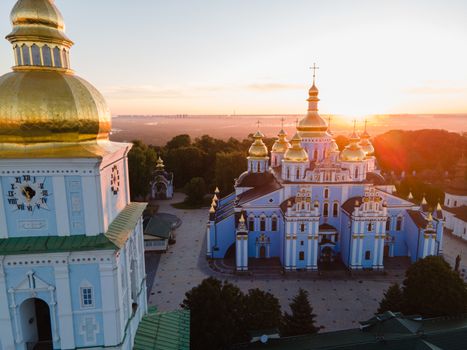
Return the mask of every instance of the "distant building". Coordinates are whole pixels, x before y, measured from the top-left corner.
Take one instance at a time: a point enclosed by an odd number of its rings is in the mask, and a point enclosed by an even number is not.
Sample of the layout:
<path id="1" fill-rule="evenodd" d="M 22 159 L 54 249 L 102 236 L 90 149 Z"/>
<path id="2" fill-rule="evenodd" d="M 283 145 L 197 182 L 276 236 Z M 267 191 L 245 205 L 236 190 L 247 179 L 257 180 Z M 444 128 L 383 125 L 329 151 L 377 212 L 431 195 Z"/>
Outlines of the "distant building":
<path id="1" fill-rule="evenodd" d="M 232 347 L 232 349 L 259 350 L 277 350 L 281 349 L 296 350 L 308 349 L 319 350 L 331 349 L 348 350 L 360 349 L 365 350 L 398 349 L 429 349 L 462 350 L 466 349 L 467 339 L 467 317 L 463 316 L 423 319 L 419 316 L 405 316 L 399 313 L 386 312 L 378 315 L 365 322 L 360 322 L 359 328 L 330 332 L 324 332 L 313 335 L 307 335 L 279 338 L 271 338 L 266 335 L 256 338 L 258 340 L 249 344 L 242 344 Z"/>
<path id="2" fill-rule="evenodd" d="M 330 132 L 328 124 L 318 113 L 318 90 L 314 82 L 309 92 L 307 115 L 297 124 L 297 132 L 289 142 L 286 133 L 281 129 L 270 153 L 263 141 L 263 134 L 257 130 L 247 158 L 248 170 L 236 180 L 234 193 L 220 199 L 216 196 L 210 210 L 207 228 L 207 258 L 235 257 L 237 271 L 248 271 L 250 259 L 279 259 L 285 271 L 302 270 L 319 270 L 319 265 L 339 260 L 351 270 L 368 269 L 382 270 L 387 257 L 408 256 L 412 261 L 442 252 L 443 221 L 433 217 L 425 204 L 419 206 L 394 194 L 394 186 L 386 183 L 377 166 L 373 146 L 366 130 L 359 136 L 354 128 L 349 145 L 340 151 Z"/>
<path id="3" fill-rule="evenodd" d="M 151 183 L 151 195 L 152 199 L 171 199 L 173 196 L 174 187 L 173 189 L 173 178 L 174 176 L 172 172 L 167 172 L 164 165 L 163 161 L 160 157 L 157 161 L 156 169 L 153 173 L 153 179 Z"/>
<path id="4" fill-rule="evenodd" d="M 152 251 L 163 252 L 167 251 L 169 244 L 175 243 L 175 229 L 181 225 L 181 220 L 177 216 L 166 213 L 157 213 L 150 217 L 144 225 L 144 237 L 145 251 Z"/>
<path id="5" fill-rule="evenodd" d="M 467 160 L 463 154 L 456 167 L 453 179 L 449 185 L 445 190 L 445 198 L 443 207 L 437 209 L 442 209 L 442 212 L 445 219 L 445 227 L 452 232 L 452 234 L 467 240 Z"/>

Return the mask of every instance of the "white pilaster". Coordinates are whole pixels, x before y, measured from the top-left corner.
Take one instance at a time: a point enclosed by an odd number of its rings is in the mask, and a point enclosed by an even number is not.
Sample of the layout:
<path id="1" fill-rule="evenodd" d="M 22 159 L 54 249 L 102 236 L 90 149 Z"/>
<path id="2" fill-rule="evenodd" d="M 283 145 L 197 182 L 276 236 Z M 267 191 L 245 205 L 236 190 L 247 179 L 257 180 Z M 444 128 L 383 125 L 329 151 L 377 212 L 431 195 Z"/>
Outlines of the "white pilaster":
<path id="1" fill-rule="evenodd" d="M 378 252 L 379 254 L 379 243 L 380 237 L 376 229 L 375 231 L 374 246 L 373 263 L 373 267 L 376 268 L 378 264 L 379 257 Z"/>
<path id="2" fill-rule="evenodd" d="M 383 267 L 384 249 L 385 236 L 383 233 L 382 236 L 380 240 L 380 251 L 379 260 L 378 264 L 381 269 Z"/>
<path id="3" fill-rule="evenodd" d="M 294 269 L 295 271 L 296 265 L 296 255 L 297 245 L 296 247 L 297 241 L 297 237 L 295 233 L 294 233 L 292 237 L 292 269 Z"/>
<path id="4" fill-rule="evenodd" d="M 121 342 L 120 331 L 121 326 L 120 323 L 120 309 L 119 305 L 120 301 L 119 295 L 120 285 L 118 282 L 118 271 L 115 265 L 111 263 L 102 263 L 99 265 L 100 277 L 100 284 L 102 287 L 106 286 L 105 294 L 102 295 L 102 309 L 104 333 L 104 345 L 109 346 L 117 344 Z"/>
<path id="5" fill-rule="evenodd" d="M 236 236 L 236 269 L 238 270 L 242 270 L 242 248 L 243 250 L 241 236 Z"/>
<path id="6" fill-rule="evenodd" d="M 248 236 L 244 236 L 243 239 L 242 243 L 243 247 L 243 264 L 244 270 L 248 270 Z"/>
<path id="7" fill-rule="evenodd" d="M 423 235 L 422 239 L 423 245 L 423 254 L 422 258 L 425 258 L 427 256 L 428 250 L 429 239 L 426 239 Z"/>
<path id="8" fill-rule="evenodd" d="M 71 302 L 71 297 L 69 279 L 69 274 L 68 265 L 58 265 L 54 267 L 56 289 L 56 293 L 58 313 L 58 317 L 60 324 L 60 331 L 61 349 L 71 349 L 75 348 L 74 338 L 73 316 Z"/>
<path id="9" fill-rule="evenodd" d="M 10 315 L 6 283 L 5 278 L 5 273 L 3 263 L 4 258 L 3 257 L 1 262 L 0 260 L 0 325 L 0 343 L 5 350 L 12 350 L 16 349 L 14 340 L 13 329 L 12 325 L 13 325 Z"/>
<path id="10" fill-rule="evenodd" d="M 68 210 L 67 191 L 66 193 L 65 178 L 62 176 L 55 176 L 52 178 L 53 186 L 53 190 L 55 205 L 56 219 L 57 227 L 57 231 L 59 236 L 66 236 L 70 235 L 70 228 Z"/>
<path id="11" fill-rule="evenodd" d="M 211 257 L 211 243 L 210 236 L 211 224 L 212 223 L 208 222 L 206 232 L 207 251 L 206 253 L 208 257 Z"/>
<path id="12" fill-rule="evenodd" d="M 102 217 L 103 210 L 100 202 L 100 194 L 97 190 L 96 185 L 96 177 L 92 176 L 82 176 L 82 188 L 84 208 L 84 214 L 86 225 L 86 235 L 90 236 L 99 234 L 105 232 Z"/>
<path id="13" fill-rule="evenodd" d="M 309 233 L 307 237 L 307 268 L 311 268 L 312 264 L 312 250 L 313 238 L 310 233 Z"/>
<path id="14" fill-rule="evenodd" d="M 6 217 L 7 214 L 6 211 L 7 208 L 3 202 L 7 200 L 3 195 L 3 191 L 1 177 L 0 179 L 0 193 L 2 196 L 2 198 L 0 198 L 0 239 L 9 237 L 8 236 L 7 224 Z"/>

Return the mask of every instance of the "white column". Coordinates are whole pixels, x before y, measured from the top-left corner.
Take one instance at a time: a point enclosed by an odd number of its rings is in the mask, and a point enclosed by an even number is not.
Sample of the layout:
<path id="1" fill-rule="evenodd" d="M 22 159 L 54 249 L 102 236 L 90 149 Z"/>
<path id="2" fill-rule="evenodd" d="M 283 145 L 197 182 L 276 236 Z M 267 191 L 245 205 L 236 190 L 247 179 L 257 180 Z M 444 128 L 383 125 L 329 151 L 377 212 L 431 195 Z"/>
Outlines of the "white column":
<path id="1" fill-rule="evenodd" d="M 290 238 L 286 233 L 285 240 L 285 266 L 287 270 L 290 266 Z"/>
<path id="2" fill-rule="evenodd" d="M 376 268 L 378 263 L 379 258 L 378 254 L 379 250 L 378 251 L 379 245 L 379 239 L 380 241 L 379 234 L 377 233 L 375 233 L 374 244 L 373 265 L 373 267 Z"/>
<path id="3" fill-rule="evenodd" d="M 292 237 L 292 268 L 295 269 L 296 267 L 296 249 L 297 237 L 295 232 Z"/>
<path id="4" fill-rule="evenodd" d="M 7 214 L 6 211 L 8 205 L 7 203 L 5 208 L 4 201 L 7 201 L 3 195 L 2 182 L 0 177 L 0 194 L 2 194 L 2 198 L 0 198 L 0 239 L 9 237 L 8 236 L 7 224 L 6 217 Z"/>
<path id="5" fill-rule="evenodd" d="M 70 235 L 70 228 L 68 212 L 68 206 L 66 189 L 65 182 L 65 178 L 62 176 L 55 176 L 52 178 L 53 186 L 53 190 L 55 205 L 56 219 L 57 227 L 57 231 L 59 236 L 66 236 Z"/>
<path id="6" fill-rule="evenodd" d="M 379 260 L 378 264 L 381 269 L 383 266 L 384 248 L 385 236 L 386 235 L 382 234 L 383 235 L 380 240 L 380 251 Z M 380 224 L 383 225 L 383 223 Z"/>
<path id="7" fill-rule="evenodd" d="M 69 272 L 68 265 L 58 265 L 54 267 L 55 279 L 58 317 L 60 324 L 60 331 L 61 349 L 72 349 L 75 347 L 74 338 L 73 315 L 72 310 L 69 277 Z"/>
<path id="8" fill-rule="evenodd" d="M 236 266 L 237 270 L 241 270 L 242 262 L 242 245 L 241 236 L 236 236 Z"/>
<path id="9" fill-rule="evenodd" d="M 84 208 L 84 216 L 86 225 L 86 235 L 97 235 L 105 231 L 102 216 L 103 212 L 103 208 L 98 206 L 102 200 L 99 200 L 101 194 L 97 191 L 96 184 L 96 177 L 92 176 L 82 176 L 82 188 Z"/>
<path id="10" fill-rule="evenodd" d="M 363 240 L 365 239 L 359 236 L 358 241 L 358 262 L 359 268 L 361 268 L 363 256 Z"/>
<path id="11" fill-rule="evenodd" d="M 246 234 L 243 238 L 243 264 L 244 270 L 248 270 L 248 237 Z"/>
<path id="12" fill-rule="evenodd" d="M 3 264 L 4 259 L 3 257 L 1 262 L 0 260 L 0 325 L 0 334 L 1 344 L 5 350 L 12 350 L 16 349 L 14 339 L 12 318 L 11 320 L 8 299 L 6 282 L 5 277 L 5 273 Z"/>
<path id="13" fill-rule="evenodd" d="M 352 233 L 352 237 L 351 241 L 352 247 L 351 252 L 352 250 L 351 265 L 354 267 L 357 263 L 357 255 L 356 257 L 357 252 L 358 238 L 354 238 Z"/>
<path id="14" fill-rule="evenodd" d="M 211 257 L 211 250 L 210 233 L 211 226 L 210 222 L 208 222 L 206 232 L 207 250 L 206 255 L 207 253 L 208 257 Z"/>
<path id="15" fill-rule="evenodd" d="M 429 239 L 426 239 L 424 235 L 423 235 L 421 239 L 422 239 L 423 245 L 423 254 L 422 258 L 426 257 L 428 252 L 428 247 Z"/>
<path id="16" fill-rule="evenodd" d="M 117 344 L 121 341 L 120 331 L 121 327 L 120 320 L 120 299 L 118 291 L 121 289 L 121 285 L 117 282 L 119 281 L 117 267 L 111 263 L 100 263 L 99 267 L 100 275 L 100 284 L 102 287 L 106 286 L 105 295 L 101 295 L 102 299 L 103 329 L 104 327 L 104 345 L 109 346 Z"/>

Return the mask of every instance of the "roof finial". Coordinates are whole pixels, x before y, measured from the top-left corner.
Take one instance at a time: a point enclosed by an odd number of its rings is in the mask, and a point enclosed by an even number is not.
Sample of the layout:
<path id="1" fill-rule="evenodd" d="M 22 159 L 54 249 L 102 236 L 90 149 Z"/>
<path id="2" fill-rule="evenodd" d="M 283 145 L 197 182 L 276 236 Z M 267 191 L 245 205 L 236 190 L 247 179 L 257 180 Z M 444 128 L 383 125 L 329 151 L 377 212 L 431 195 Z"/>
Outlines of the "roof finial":
<path id="1" fill-rule="evenodd" d="M 357 120 L 355 118 L 353 121 L 354 125 L 353 130 L 354 135 L 356 132 L 356 124 Z"/>
<path id="2" fill-rule="evenodd" d="M 320 68 L 317 65 L 316 67 L 316 62 L 315 64 L 314 62 L 312 67 L 308 67 L 313 70 L 313 85 L 315 85 L 316 75 L 316 70 Z"/>
<path id="3" fill-rule="evenodd" d="M 284 129 L 284 123 L 285 119 L 283 116 L 281 119 L 281 129 Z"/>
<path id="4" fill-rule="evenodd" d="M 258 118 L 256 125 L 257 123 L 257 129 L 259 132 L 260 128 L 260 125 L 261 123 L 259 119 Z"/>

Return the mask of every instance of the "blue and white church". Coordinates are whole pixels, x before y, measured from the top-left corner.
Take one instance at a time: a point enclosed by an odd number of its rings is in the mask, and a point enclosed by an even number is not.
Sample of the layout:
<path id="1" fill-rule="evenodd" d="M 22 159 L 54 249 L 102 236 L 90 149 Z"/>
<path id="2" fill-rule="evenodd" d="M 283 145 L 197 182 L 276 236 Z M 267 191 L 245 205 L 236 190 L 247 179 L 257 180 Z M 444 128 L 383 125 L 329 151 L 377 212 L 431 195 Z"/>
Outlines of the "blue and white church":
<path id="1" fill-rule="evenodd" d="M 11 72 L 0 76 L 0 350 L 109 348 L 114 349 L 132 349 L 138 324 L 147 310 L 142 222 L 141 216 L 146 204 L 130 202 L 127 156 L 132 144 L 110 142 L 111 114 L 103 97 L 91 84 L 74 74 L 70 65 L 70 49 L 73 43 L 65 34 L 63 18 L 52 0 L 18 0 L 11 13 L 13 30 L 7 37 L 11 44 L 15 62 Z"/>
<path id="2" fill-rule="evenodd" d="M 302 270 L 318 270 L 322 264 L 340 260 L 348 269 L 355 270 L 366 269 L 383 270 L 387 257 L 408 256 L 412 262 L 429 255 L 442 254 L 442 245 L 444 220 L 430 211 L 425 200 L 419 205 L 396 195 L 394 186 L 387 183 L 378 169 L 370 136 L 366 130 L 360 135 L 354 130 L 349 143 L 344 149 L 340 150 L 334 139 L 327 123 L 318 113 L 319 92 L 314 80 L 309 92 L 307 114 L 297 125 L 296 132 L 289 142 L 286 132 L 281 129 L 270 153 L 263 141 L 263 134 L 257 130 L 247 158 L 248 170 L 235 180 L 234 192 L 222 198 L 216 194 L 209 212 L 206 234 L 208 260 L 235 257 L 237 271 L 246 271 L 255 259 L 278 259 L 285 271 Z"/>

